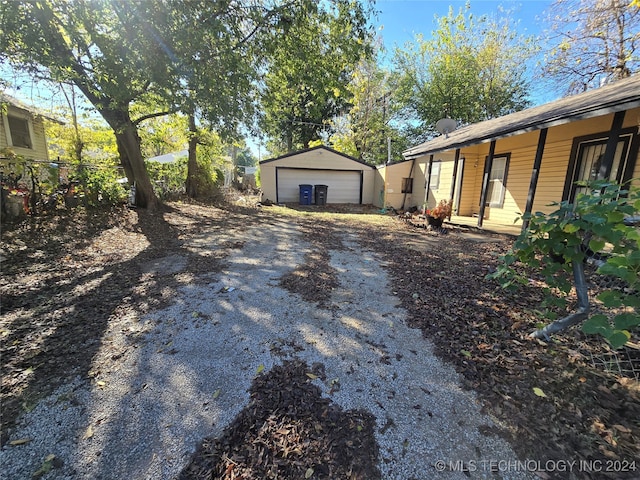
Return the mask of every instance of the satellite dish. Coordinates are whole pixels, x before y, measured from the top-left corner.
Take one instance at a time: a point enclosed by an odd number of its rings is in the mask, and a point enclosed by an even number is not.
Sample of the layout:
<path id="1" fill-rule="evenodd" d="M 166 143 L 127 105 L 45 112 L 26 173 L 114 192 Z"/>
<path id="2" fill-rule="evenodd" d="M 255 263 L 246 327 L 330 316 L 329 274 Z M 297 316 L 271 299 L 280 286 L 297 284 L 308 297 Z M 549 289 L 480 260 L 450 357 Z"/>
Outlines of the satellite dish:
<path id="1" fill-rule="evenodd" d="M 445 134 L 447 137 L 450 132 L 455 130 L 457 126 L 457 122 L 455 120 L 447 118 L 443 118 L 436 122 L 436 128 L 441 134 Z"/>

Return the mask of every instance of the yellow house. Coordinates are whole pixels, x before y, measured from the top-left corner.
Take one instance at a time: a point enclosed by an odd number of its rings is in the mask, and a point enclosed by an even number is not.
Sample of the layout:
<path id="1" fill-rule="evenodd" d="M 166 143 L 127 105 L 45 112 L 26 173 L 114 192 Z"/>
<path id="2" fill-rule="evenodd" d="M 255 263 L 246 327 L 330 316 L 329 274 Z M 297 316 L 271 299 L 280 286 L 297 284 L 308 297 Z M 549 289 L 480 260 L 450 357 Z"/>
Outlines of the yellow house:
<path id="1" fill-rule="evenodd" d="M 491 120 L 469 125 L 403 151 L 404 162 L 379 167 L 375 188 L 382 199 L 375 204 L 398 208 L 423 207 L 432 208 L 442 199 L 453 200 L 454 217 L 471 220 L 482 228 L 484 223 L 503 226 L 522 225 L 520 216 L 527 212 L 552 212 L 551 202 L 574 199 L 577 191 L 575 181 L 608 178 L 623 182 L 640 178 L 640 163 L 638 159 L 640 116 L 640 74 L 603 87 Z"/>
<path id="2" fill-rule="evenodd" d="M 0 151 L 8 148 L 16 154 L 28 159 L 45 161 L 49 160 L 44 123 L 44 116 L 38 113 L 33 109 L 24 105 L 17 100 L 4 94 L 0 94 L 0 110 L 1 114 L 0 125 Z"/>

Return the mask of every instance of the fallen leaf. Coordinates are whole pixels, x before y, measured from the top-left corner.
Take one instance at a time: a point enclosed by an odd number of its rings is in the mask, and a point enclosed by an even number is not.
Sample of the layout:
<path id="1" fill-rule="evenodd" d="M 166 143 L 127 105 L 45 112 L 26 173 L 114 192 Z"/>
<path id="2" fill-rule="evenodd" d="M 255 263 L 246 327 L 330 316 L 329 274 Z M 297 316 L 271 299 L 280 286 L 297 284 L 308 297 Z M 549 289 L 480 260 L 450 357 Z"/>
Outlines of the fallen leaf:
<path id="1" fill-rule="evenodd" d="M 471 352 L 470 352 L 466 350 L 460 350 L 460 353 L 466 357 L 470 358 L 471 356 Z"/>
<path id="2" fill-rule="evenodd" d="M 260 374 L 264 369 L 265 368 L 264 364 L 260 364 L 257 369 L 256 374 Z"/>
<path id="3" fill-rule="evenodd" d="M 21 438 L 23 439 L 19 439 L 9 442 L 10 445 L 15 446 L 26 444 L 32 441 L 32 439 L 30 438 Z"/>
<path id="4" fill-rule="evenodd" d="M 534 394 L 540 397 L 544 397 L 546 398 L 547 396 L 542 389 L 538 388 L 539 387 L 534 387 L 533 390 Z"/>
<path id="5" fill-rule="evenodd" d="M 309 479 L 314 473 L 314 469 L 311 467 L 310 467 L 306 470 L 305 475 L 305 479 Z"/>
<path id="6" fill-rule="evenodd" d="M 221 389 L 217 389 L 213 394 L 213 399 L 214 399 L 218 398 L 221 392 Z"/>
<path id="7" fill-rule="evenodd" d="M 94 433 L 92 425 L 89 425 L 82 438 L 84 440 L 88 439 L 92 437 L 93 437 Z"/>
<path id="8" fill-rule="evenodd" d="M 306 376 L 313 380 L 318 378 L 318 376 L 312 373 L 306 373 Z"/>
<path id="9" fill-rule="evenodd" d="M 618 424 L 614 424 L 613 427 L 615 429 L 623 433 L 632 433 L 632 431 L 628 428 L 622 425 Z"/>

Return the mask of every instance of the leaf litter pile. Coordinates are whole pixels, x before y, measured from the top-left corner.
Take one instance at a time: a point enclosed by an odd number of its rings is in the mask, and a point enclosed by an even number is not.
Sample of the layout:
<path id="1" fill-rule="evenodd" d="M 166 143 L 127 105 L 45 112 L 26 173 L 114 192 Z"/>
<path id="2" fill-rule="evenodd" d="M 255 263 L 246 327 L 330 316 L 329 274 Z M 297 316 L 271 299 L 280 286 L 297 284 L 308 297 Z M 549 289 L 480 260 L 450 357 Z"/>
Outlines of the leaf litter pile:
<path id="1" fill-rule="evenodd" d="M 178 202 L 157 213 L 124 209 L 110 212 L 76 212 L 61 216 L 30 219 L 18 225 L 3 225 L 0 329 L 2 365 L 2 444 L 16 418 L 63 383 L 78 375 L 87 377 L 107 323 L 115 317 L 144 314 L 170 302 L 181 284 L 197 281 L 201 274 L 219 271 L 230 249 L 242 248 L 242 242 L 224 242 L 225 231 L 242 231 L 247 222 L 258 222 L 273 215 L 293 215 L 311 246 L 302 266 L 280 280 L 282 286 L 323 308 L 327 306 L 337 278 L 329 263 L 329 250 L 342 248 L 340 238 L 345 231 L 358 232 L 362 247 L 378 252 L 390 274 L 392 290 L 408 314 L 408 321 L 434 343 L 437 354 L 457 368 L 465 387 L 476 391 L 487 412 L 495 416 L 505 428 L 484 433 L 507 437 L 522 460 L 602 462 L 592 464 L 612 467 L 607 471 L 580 471 L 576 478 L 637 478 L 640 474 L 640 386 L 637 380 L 594 364 L 591 359 L 610 354 L 601 340 L 585 336 L 575 327 L 545 343 L 527 338 L 538 325 L 541 291 L 532 284 L 515 294 L 502 291 L 495 282 L 484 279 L 513 240 L 483 233 L 488 241 L 472 241 L 453 228 L 448 236 L 416 230 L 390 216 L 358 215 L 312 216 L 267 209 L 218 208 Z M 258 376 L 251 388 L 251 402 L 219 438 L 206 439 L 183 472 L 181 478 L 336 478 L 379 478 L 373 418 L 363 411 L 343 411 L 321 396 L 312 379 L 323 374 L 320 366 L 309 367 L 294 359 Z M 206 230 L 220 236 L 221 248 L 207 258 L 195 254 L 190 241 Z M 141 266 L 176 256 L 188 259 L 185 268 L 176 275 L 146 270 Z M 537 472 L 540 478 L 568 478 L 566 472 Z M 117 363 L 121 352 L 114 352 L 111 361 Z"/>
<path id="2" fill-rule="evenodd" d="M 370 413 L 358 410 L 344 411 L 321 395 L 321 389 L 312 383 L 315 378 L 326 380 L 322 365 L 316 364 L 312 369 L 299 360 L 287 360 L 281 366 L 276 365 L 269 372 L 260 374 L 254 381 L 250 389 L 250 402 L 226 429 L 220 438 L 205 439 L 193 459 L 180 476 L 180 480 L 213 478 L 228 479 L 305 479 L 309 478 L 375 480 L 380 478 L 377 462 L 378 450 L 374 435 L 375 419 Z"/>

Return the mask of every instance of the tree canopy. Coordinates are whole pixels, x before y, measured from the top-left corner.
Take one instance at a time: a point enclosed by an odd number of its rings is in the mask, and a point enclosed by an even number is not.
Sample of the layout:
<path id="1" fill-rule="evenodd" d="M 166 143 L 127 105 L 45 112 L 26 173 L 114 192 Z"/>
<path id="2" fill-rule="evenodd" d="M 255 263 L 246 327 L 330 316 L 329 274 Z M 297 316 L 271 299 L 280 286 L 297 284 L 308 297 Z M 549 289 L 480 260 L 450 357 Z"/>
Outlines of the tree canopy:
<path id="1" fill-rule="evenodd" d="M 640 70 L 640 6 L 635 6 L 631 0 L 556 0 L 553 5 L 553 15 L 550 20 L 549 44 L 548 53 L 544 66 L 544 74 L 552 79 L 568 94 L 575 93 L 600 86 L 604 83 L 627 77 Z"/>
<path id="2" fill-rule="evenodd" d="M 405 108 L 405 121 L 417 140 L 434 133 L 434 125 L 440 118 L 449 117 L 463 124 L 473 123 L 513 112 L 531 105 L 527 97 L 529 84 L 526 75 L 526 60 L 533 52 L 532 41 L 517 34 L 510 25 L 509 20 L 497 20 L 486 17 L 474 18 L 467 3 L 466 9 L 455 13 L 451 7 L 448 15 L 437 19 L 438 27 L 429 41 L 420 35 L 402 48 L 396 48 L 394 59 L 394 96 Z"/>
<path id="3" fill-rule="evenodd" d="M 374 58 L 363 58 L 357 66 L 347 87 L 351 97 L 351 106 L 348 113 L 335 119 L 332 123 L 333 133 L 328 142 L 338 150 L 360 159 L 370 164 L 378 164 L 385 163 L 388 158 L 388 141 L 391 140 L 391 158 L 398 158 L 403 150 L 407 147 L 406 140 L 398 124 L 398 105 L 392 96 L 388 70 L 382 68 Z"/>
<path id="4" fill-rule="evenodd" d="M 262 93 L 261 106 L 263 113 L 260 123 L 262 129 L 272 140 L 271 147 L 272 153 L 280 153 L 308 147 L 311 141 L 320 139 L 322 132 L 330 131 L 330 120 L 347 110 L 350 105 L 351 95 L 347 87 L 353 71 L 361 58 L 371 53 L 367 6 L 348 0 L 334 0 L 330 2 L 308 3 L 302 12 L 288 22 L 282 22 L 274 32 L 274 50 L 267 60 Z"/>
<path id="5" fill-rule="evenodd" d="M 137 128 L 142 120 L 176 111 L 199 116 L 224 133 L 235 132 L 237 125 L 249 116 L 255 99 L 251 94 L 257 72 L 254 66 L 257 43 L 262 48 L 271 44 L 258 39 L 258 33 L 268 33 L 309 1 L 301 0 L 266 5 L 256 0 L 221 1 L 143 0 L 136 2 L 114 2 L 106 0 L 33 0 L 29 2 L 0 2 L 0 27 L 3 33 L 0 43 L 0 59 L 41 79 L 68 81 L 77 86 L 114 131 L 122 164 L 131 183 L 136 183 L 138 206 L 154 206 L 156 201 L 143 160 Z M 132 115 L 135 104 L 146 104 L 146 112 L 137 118 Z"/>

